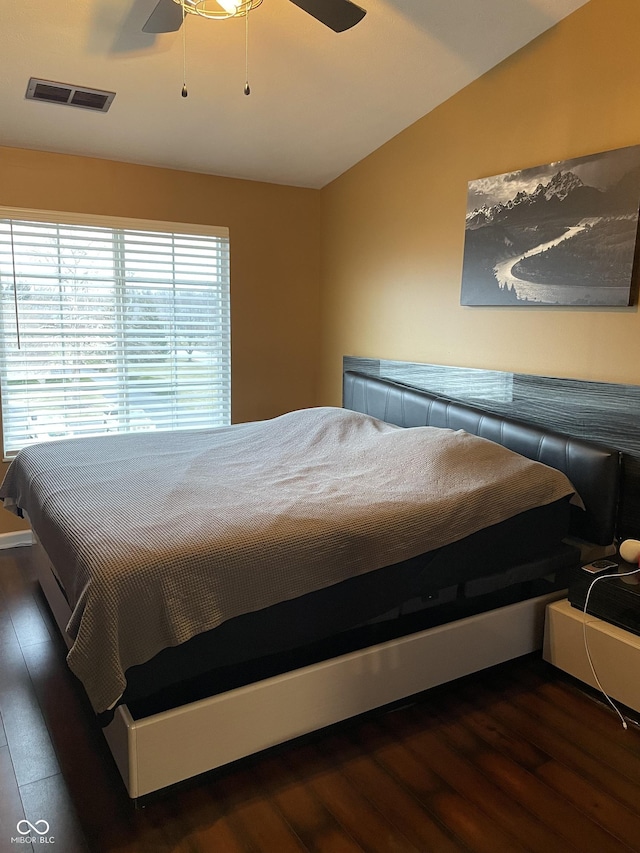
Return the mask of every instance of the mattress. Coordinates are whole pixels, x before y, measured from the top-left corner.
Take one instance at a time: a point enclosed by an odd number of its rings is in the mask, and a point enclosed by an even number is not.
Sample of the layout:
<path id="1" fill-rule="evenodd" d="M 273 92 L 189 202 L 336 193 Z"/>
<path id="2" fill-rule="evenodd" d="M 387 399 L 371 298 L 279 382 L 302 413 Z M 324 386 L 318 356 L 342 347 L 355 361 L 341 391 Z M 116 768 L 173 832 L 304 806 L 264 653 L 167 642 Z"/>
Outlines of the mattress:
<path id="1" fill-rule="evenodd" d="M 125 671 L 148 661 L 164 649 L 182 644 L 229 621 L 429 553 L 437 564 L 437 550 L 521 513 L 572 496 L 575 489 L 563 473 L 463 431 L 425 427 L 402 429 L 357 412 L 325 408 L 292 413 L 266 422 L 189 433 L 135 434 L 49 442 L 24 449 L 9 468 L 0 494 L 7 508 L 25 510 L 53 563 L 73 613 L 67 631 L 74 640 L 67 662 L 83 683 L 96 712 L 104 711 L 120 700 L 126 687 Z"/>
<path id="2" fill-rule="evenodd" d="M 433 552 L 347 580 L 339 584 L 233 619 L 180 645 L 164 649 L 146 663 L 127 670 L 127 687 L 121 700 L 136 719 L 361 648 L 553 590 L 566 588 L 568 575 L 579 564 L 580 550 L 564 542 L 571 516 L 568 497 L 518 515 Z M 111 712 L 100 715 L 102 725 L 110 722 Z"/>

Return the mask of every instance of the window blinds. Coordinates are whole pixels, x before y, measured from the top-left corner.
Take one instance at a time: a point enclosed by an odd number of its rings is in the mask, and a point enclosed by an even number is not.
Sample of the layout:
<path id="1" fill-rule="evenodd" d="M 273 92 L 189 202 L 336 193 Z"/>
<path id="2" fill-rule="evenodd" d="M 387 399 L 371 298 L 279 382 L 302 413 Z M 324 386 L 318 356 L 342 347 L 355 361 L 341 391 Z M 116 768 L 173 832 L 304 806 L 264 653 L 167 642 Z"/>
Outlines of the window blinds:
<path id="1" fill-rule="evenodd" d="M 229 245 L 227 229 L 209 229 L 214 233 L 198 234 L 76 222 L 38 221 L 26 218 L 0 218 L 1 387 L 4 452 L 7 458 L 29 443 L 63 437 L 134 431 L 203 428 L 230 423 L 230 338 Z"/>

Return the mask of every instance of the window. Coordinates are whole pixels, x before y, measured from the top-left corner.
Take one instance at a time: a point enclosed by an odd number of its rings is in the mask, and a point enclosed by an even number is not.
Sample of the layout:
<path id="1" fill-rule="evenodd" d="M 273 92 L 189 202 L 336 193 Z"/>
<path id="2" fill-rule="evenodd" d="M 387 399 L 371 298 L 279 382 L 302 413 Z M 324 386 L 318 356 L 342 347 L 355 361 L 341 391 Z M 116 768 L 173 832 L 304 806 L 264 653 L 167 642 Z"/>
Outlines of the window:
<path id="1" fill-rule="evenodd" d="M 228 232 L 224 229 L 203 229 L 153 223 L 19 212 L 0 209 L 0 362 L 4 453 L 7 458 L 29 443 L 63 437 L 134 431 L 203 428 L 230 423 L 230 332 Z"/>

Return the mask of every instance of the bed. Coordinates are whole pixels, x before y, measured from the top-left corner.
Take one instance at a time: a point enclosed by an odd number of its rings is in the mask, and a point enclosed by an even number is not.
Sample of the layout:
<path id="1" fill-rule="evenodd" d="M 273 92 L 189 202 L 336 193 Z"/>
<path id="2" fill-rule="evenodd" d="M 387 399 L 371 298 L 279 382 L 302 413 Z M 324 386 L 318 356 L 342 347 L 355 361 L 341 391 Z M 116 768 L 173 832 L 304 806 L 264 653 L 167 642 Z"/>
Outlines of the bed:
<path id="1" fill-rule="evenodd" d="M 10 467 L 0 493 L 7 508 L 29 517 L 36 540 L 40 582 L 69 649 L 68 663 L 84 685 L 131 797 L 137 798 L 268 747 L 541 647 L 544 606 L 563 594 L 568 574 L 581 560 L 580 542 L 606 550 L 614 539 L 620 463 L 618 452 L 517 422 L 387 380 L 346 371 L 342 409 L 320 408 L 214 431 L 47 442 L 21 452 Z"/>

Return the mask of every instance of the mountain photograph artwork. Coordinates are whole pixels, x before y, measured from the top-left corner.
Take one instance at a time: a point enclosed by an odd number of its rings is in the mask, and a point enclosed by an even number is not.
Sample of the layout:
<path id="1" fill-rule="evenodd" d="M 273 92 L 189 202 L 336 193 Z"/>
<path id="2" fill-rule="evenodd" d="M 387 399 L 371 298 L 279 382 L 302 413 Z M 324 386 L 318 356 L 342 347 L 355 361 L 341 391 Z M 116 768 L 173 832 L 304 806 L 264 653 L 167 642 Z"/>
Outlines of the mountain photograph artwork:
<path id="1" fill-rule="evenodd" d="M 500 306 L 629 306 L 636 269 L 638 218 L 640 203 L 640 149 L 638 145 L 471 181 L 468 186 L 461 296 L 461 305 Z"/>

